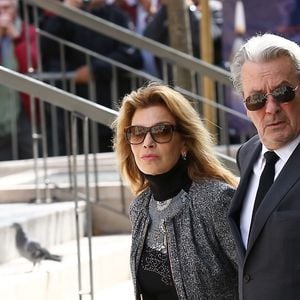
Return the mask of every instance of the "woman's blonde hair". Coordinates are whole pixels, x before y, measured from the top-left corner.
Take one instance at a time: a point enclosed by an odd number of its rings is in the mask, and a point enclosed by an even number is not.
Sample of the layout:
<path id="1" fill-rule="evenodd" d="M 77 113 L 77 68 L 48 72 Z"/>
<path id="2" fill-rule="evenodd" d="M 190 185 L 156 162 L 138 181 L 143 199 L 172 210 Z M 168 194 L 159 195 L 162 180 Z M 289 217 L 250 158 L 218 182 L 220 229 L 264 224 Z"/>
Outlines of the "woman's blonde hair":
<path id="1" fill-rule="evenodd" d="M 120 171 L 123 177 L 128 183 L 132 191 L 137 194 L 146 189 L 149 184 L 144 176 L 137 166 L 130 146 L 125 138 L 124 129 L 130 125 L 135 111 L 140 108 L 144 108 L 155 105 L 162 105 L 167 108 L 175 119 L 176 125 L 179 129 L 179 133 L 184 141 L 187 149 L 187 155 L 188 173 L 193 182 L 203 178 L 213 178 L 221 180 L 235 187 L 237 182 L 236 178 L 229 170 L 225 169 L 216 157 L 214 153 L 214 144 L 210 134 L 200 119 L 197 113 L 188 100 L 178 92 L 167 86 L 155 83 L 152 83 L 147 86 L 132 92 L 123 98 L 118 117 L 113 124 L 113 128 L 115 132 L 114 139 L 114 149 L 116 153 Z"/>

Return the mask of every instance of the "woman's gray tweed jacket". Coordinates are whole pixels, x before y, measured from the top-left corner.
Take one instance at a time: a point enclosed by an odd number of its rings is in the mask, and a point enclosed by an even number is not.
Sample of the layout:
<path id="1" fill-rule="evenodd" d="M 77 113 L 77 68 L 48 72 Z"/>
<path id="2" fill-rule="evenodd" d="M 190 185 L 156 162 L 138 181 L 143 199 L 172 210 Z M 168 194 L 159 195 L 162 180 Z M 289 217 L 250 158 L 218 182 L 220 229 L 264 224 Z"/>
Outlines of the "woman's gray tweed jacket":
<path id="1" fill-rule="evenodd" d="M 235 262 L 235 253 L 234 246 L 227 220 L 227 212 L 234 190 L 225 183 L 215 180 L 206 180 L 192 184 L 188 193 L 182 193 L 184 204 L 183 209 L 171 219 L 165 221 L 167 243 L 172 275 L 176 290 L 180 300 L 206 299 L 208 300 L 237 299 L 237 270 Z M 147 231 L 150 221 L 148 210 L 148 206 L 151 196 L 151 192 L 148 188 L 138 196 L 131 204 L 129 210 L 132 227 L 132 241 L 130 261 L 136 299 L 142 299 L 139 294 L 137 284 L 136 275 Z"/>

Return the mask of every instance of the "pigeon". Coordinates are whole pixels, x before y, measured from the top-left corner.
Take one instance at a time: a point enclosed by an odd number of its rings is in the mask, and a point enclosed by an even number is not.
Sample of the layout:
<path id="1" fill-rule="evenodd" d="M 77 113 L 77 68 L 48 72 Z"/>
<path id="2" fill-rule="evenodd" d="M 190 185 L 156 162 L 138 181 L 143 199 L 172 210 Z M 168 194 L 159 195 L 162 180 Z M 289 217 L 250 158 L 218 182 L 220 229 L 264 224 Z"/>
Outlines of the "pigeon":
<path id="1" fill-rule="evenodd" d="M 20 255 L 33 263 L 33 268 L 43 260 L 51 260 L 59 262 L 62 260 L 62 257 L 58 255 L 52 254 L 45 248 L 44 248 L 37 242 L 29 240 L 21 225 L 18 223 L 14 223 L 13 226 L 16 230 L 15 243 L 16 241 L 16 247 Z"/>

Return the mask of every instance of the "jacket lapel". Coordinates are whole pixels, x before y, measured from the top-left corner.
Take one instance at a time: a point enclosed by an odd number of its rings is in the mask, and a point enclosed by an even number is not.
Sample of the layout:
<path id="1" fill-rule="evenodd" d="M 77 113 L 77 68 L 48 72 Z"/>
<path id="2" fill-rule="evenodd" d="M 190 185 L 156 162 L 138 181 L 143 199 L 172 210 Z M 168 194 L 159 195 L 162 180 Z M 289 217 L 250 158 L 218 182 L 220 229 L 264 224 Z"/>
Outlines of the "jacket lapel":
<path id="1" fill-rule="evenodd" d="M 300 144 L 299 144 L 276 179 L 275 183 L 270 189 L 257 211 L 256 216 L 253 223 L 251 232 L 249 238 L 248 247 L 247 252 L 249 252 L 255 242 L 267 220 L 270 215 L 284 197 L 286 193 L 290 190 L 296 181 L 300 179 Z"/>
<path id="2" fill-rule="evenodd" d="M 246 251 L 241 237 L 240 230 L 240 214 L 245 196 L 246 191 L 247 192 L 249 181 L 252 175 L 253 170 L 253 166 L 260 152 L 261 148 L 261 144 L 256 140 L 253 144 L 244 151 L 241 152 L 240 156 L 243 161 L 243 165 L 241 167 L 241 180 L 232 200 L 231 207 L 229 211 L 229 220 L 235 241 L 237 246 L 237 250 L 240 257 L 244 259 Z"/>

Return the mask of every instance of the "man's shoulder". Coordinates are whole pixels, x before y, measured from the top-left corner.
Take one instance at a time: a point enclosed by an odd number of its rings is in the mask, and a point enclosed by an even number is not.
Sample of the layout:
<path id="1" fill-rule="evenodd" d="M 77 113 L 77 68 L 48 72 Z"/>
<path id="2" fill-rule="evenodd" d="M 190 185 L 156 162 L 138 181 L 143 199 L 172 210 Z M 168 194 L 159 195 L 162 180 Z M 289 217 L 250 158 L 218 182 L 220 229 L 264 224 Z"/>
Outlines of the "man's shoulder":
<path id="1" fill-rule="evenodd" d="M 262 145 L 258 136 L 256 135 L 242 145 L 239 149 L 237 153 L 237 159 L 238 167 L 240 171 L 241 174 L 243 174 L 244 170 L 245 167 L 249 165 L 249 164 L 259 153 L 261 149 Z"/>
<path id="2" fill-rule="evenodd" d="M 238 151 L 240 153 L 247 152 L 252 149 L 253 151 L 254 149 L 254 148 L 260 144 L 261 144 L 260 140 L 258 135 L 256 135 L 254 136 L 244 143 L 242 144 Z"/>

